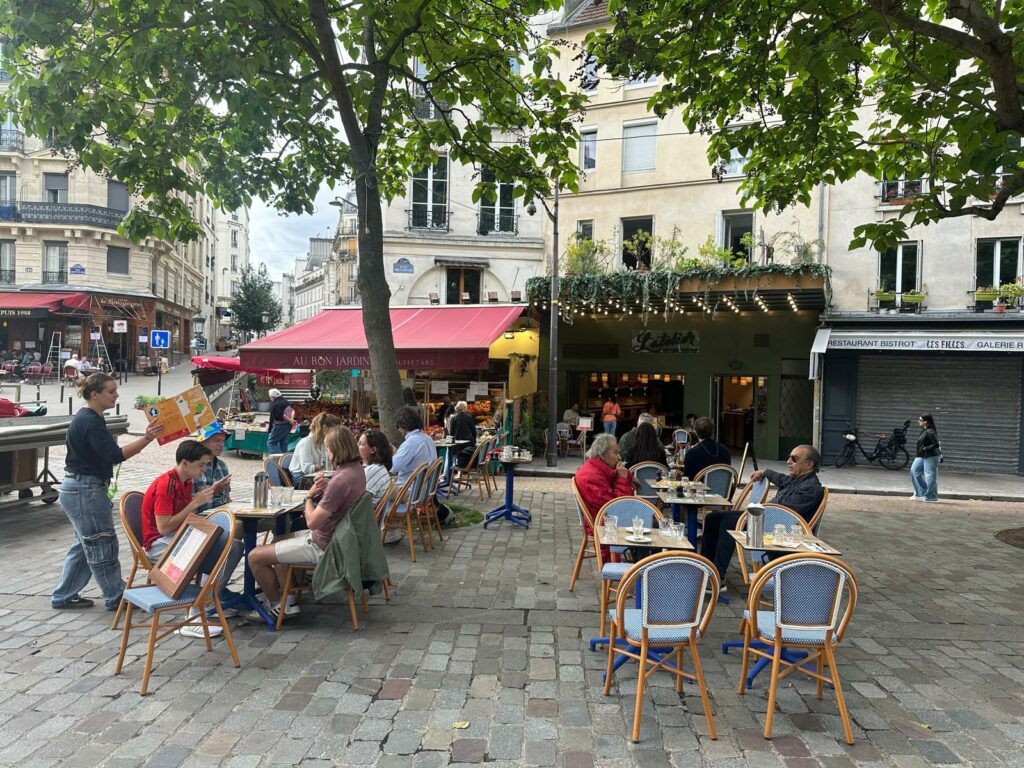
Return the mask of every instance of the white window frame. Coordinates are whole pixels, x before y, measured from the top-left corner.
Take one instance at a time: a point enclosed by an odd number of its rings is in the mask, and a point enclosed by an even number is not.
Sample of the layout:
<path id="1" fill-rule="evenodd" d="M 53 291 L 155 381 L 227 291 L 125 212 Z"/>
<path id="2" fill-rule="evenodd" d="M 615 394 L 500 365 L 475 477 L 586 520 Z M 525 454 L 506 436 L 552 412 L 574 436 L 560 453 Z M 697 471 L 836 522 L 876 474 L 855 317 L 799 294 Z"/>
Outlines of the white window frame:
<path id="1" fill-rule="evenodd" d="M 410 178 L 409 194 L 410 210 L 415 211 L 417 206 L 425 206 L 427 214 L 425 226 L 415 226 L 414 229 L 449 229 L 449 203 L 451 196 L 451 171 L 448 154 L 443 154 L 431 161 L 424 164 L 427 172 L 425 177 L 418 177 L 415 170 Z M 440 202 L 434 199 L 434 175 L 437 164 L 443 161 L 445 165 L 445 189 L 444 200 Z M 414 198 L 414 187 L 419 178 L 425 182 L 427 194 L 426 202 L 417 203 Z M 441 226 L 432 225 L 434 211 L 439 208 L 443 210 L 443 221 Z"/>
<path id="2" fill-rule="evenodd" d="M 0 270 L 14 272 L 16 271 L 16 240 L 0 240 Z"/>
<path id="3" fill-rule="evenodd" d="M 597 169 L 597 149 L 598 129 L 595 127 L 589 127 L 580 130 L 580 168 L 585 172 Z M 591 158 L 593 162 L 588 168 L 586 163 L 587 159 L 587 152 L 588 144 L 592 145 L 592 149 Z"/>
<path id="4" fill-rule="evenodd" d="M 576 237 L 580 240 L 594 240 L 594 234 L 595 228 L 593 219 L 585 219 L 583 220 L 577 220 L 576 225 Z M 584 233 L 584 225 L 589 225 L 590 231 L 590 236 L 586 237 Z"/>
<path id="5" fill-rule="evenodd" d="M 516 202 L 513 195 L 514 183 L 498 179 L 493 173 L 487 172 L 495 186 L 495 196 L 492 203 L 481 197 L 479 205 L 480 222 L 478 228 L 478 234 L 498 233 L 505 234 L 514 234 L 517 228 L 516 215 Z M 492 227 L 485 233 L 482 226 L 485 209 L 489 209 L 493 218 Z M 505 205 L 502 204 L 503 190 L 505 194 Z M 502 223 L 508 225 L 503 228 Z"/>
<path id="6" fill-rule="evenodd" d="M 746 176 L 745 167 L 749 160 L 749 154 L 744 155 L 736 148 L 731 148 L 730 160 L 723 165 L 723 174 L 724 178 L 733 178 Z"/>
<path id="7" fill-rule="evenodd" d="M 622 124 L 622 173 L 642 173 L 656 170 L 657 164 L 657 156 L 658 120 L 644 120 L 642 121 L 632 121 Z M 627 167 L 627 157 L 630 146 L 641 140 L 650 140 L 652 144 L 650 155 L 650 166 L 643 166 Z M 632 129 L 643 128 L 653 127 L 653 133 L 630 137 L 625 134 Z"/>
<path id="8" fill-rule="evenodd" d="M 895 293 L 897 306 L 901 305 L 902 290 L 903 264 L 904 260 L 903 253 L 904 246 L 915 246 L 917 254 L 913 291 L 921 291 L 921 279 L 923 264 L 923 250 L 921 241 L 902 241 L 896 245 L 896 268 L 895 283 L 892 289 Z M 881 283 L 881 259 L 885 252 L 878 251 L 876 262 L 876 285 Z"/>
<path id="9" fill-rule="evenodd" d="M 1015 274 L 1020 276 L 1024 271 L 1024 243 L 1021 238 L 1007 237 L 977 238 L 975 245 L 975 288 L 990 286 L 996 288 L 1000 286 L 999 270 L 1001 246 L 1005 241 L 1013 241 L 1018 244 L 1017 253 L 1017 263 Z M 978 272 L 978 247 L 985 242 L 990 242 L 994 243 L 993 256 L 993 271 L 986 279 L 991 278 L 991 282 L 983 282 Z"/>

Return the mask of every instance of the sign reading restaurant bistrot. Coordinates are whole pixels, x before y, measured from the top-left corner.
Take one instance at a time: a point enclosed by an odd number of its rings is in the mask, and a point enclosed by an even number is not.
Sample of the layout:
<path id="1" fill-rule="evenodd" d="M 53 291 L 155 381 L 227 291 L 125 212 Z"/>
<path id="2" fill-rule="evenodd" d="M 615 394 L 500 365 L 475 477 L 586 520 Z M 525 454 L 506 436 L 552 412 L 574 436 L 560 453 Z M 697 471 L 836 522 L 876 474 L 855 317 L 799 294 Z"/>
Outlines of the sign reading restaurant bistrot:
<path id="1" fill-rule="evenodd" d="M 634 353 L 697 353 L 701 350 L 698 331 L 659 331 L 643 330 L 633 334 L 631 348 Z"/>

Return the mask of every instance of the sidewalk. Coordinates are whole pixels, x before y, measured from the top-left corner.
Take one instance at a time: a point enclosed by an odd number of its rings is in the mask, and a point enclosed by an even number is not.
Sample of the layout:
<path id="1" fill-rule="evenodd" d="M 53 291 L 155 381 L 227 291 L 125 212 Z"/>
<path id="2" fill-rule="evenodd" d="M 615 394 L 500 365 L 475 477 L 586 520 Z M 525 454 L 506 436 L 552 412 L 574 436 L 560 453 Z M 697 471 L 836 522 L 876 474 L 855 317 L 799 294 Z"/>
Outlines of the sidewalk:
<path id="1" fill-rule="evenodd" d="M 898 472 L 870 466 L 845 467 L 841 469 L 828 466 L 821 469 L 819 476 L 822 483 L 835 493 L 909 497 L 913 493 L 908 468 Z M 986 474 L 940 470 L 939 493 L 941 498 L 1001 501 L 1024 501 L 1024 477 L 1004 474 Z M 548 468 L 542 455 L 529 464 L 518 467 L 515 474 L 523 476 L 559 478 L 569 478 L 579 469 L 583 460 L 577 456 L 559 458 L 557 468 Z M 771 469 L 781 473 L 787 473 L 785 462 L 760 460 L 758 469 Z M 743 472 L 746 478 L 753 469 L 749 462 Z"/>

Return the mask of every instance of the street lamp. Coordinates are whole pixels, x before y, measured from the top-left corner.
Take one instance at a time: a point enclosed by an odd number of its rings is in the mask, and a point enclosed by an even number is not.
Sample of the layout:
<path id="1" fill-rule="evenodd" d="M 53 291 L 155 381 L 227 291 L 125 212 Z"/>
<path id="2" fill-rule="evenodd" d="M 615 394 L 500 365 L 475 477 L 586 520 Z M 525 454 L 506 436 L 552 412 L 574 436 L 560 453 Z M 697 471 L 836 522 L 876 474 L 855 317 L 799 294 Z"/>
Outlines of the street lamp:
<path id="1" fill-rule="evenodd" d="M 558 462 L 557 411 L 557 397 L 556 393 L 558 377 L 557 370 L 559 283 L 558 247 L 559 233 L 559 188 L 557 182 L 554 189 L 553 204 L 550 210 L 543 208 L 553 225 L 553 245 L 551 259 L 550 300 L 548 424 L 548 435 L 546 461 L 547 467 L 556 467 Z M 532 198 L 526 208 L 528 214 L 534 216 L 538 208 Z"/>
<path id="2" fill-rule="evenodd" d="M 263 336 L 265 337 L 267 333 L 268 329 L 267 327 L 269 323 L 270 317 L 268 313 L 264 312 L 261 316 L 262 322 Z"/>

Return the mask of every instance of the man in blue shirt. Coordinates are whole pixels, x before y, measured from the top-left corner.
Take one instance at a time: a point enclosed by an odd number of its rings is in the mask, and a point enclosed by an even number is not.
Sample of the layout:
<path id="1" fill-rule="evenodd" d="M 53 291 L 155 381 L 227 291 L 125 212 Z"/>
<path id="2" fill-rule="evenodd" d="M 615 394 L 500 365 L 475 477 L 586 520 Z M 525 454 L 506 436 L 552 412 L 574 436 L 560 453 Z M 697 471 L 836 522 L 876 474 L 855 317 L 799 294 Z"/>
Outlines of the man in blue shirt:
<path id="1" fill-rule="evenodd" d="M 396 473 L 398 485 L 404 483 L 421 464 L 430 464 L 436 459 L 437 455 L 433 440 L 422 431 L 423 423 L 418 409 L 406 405 L 398 411 L 395 420 L 395 427 L 403 435 L 404 441 L 392 456 L 392 472 Z"/>
<path id="2" fill-rule="evenodd" d="M 227 465 L 220 457 L 224 448 L 227 436 L 220 421 L 215 421 L 199 431 L 195 438 L 212 451 L 213 457 L 204 474 L 193 480 L 193 492 L 197 493 L 230 475 Z M 210 502 L 201 506 L 197 511 L 202 512 L 220 507 L 230 502 L 230 485 L 226 484 L 213 498 Z"/>

